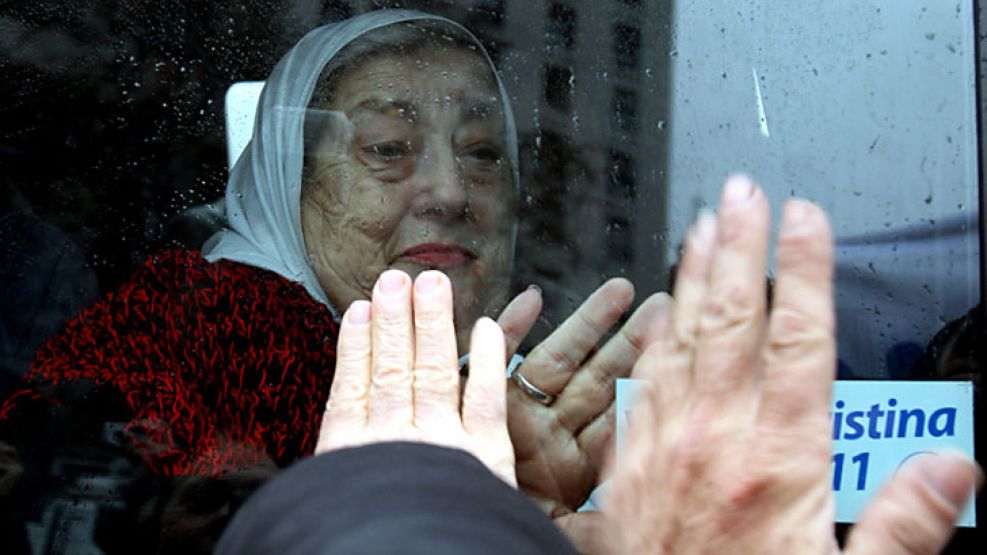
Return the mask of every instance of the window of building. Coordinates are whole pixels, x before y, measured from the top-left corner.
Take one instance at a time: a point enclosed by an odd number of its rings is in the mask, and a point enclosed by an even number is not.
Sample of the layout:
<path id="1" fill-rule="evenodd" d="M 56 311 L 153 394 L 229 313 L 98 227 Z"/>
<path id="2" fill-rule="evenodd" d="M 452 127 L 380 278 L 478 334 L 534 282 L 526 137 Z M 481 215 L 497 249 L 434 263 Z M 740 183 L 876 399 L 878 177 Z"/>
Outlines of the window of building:
<path id="1" fill-rule="evenodd" d="M 628 153 L 618 150 L 611 150 L 609 156 L 610 162 L 608 176 L 608 194 L 609 198 L 617 201 L 631 201 L 635 199 L 636 195 L 636 178 L 634 168 L 634 160 Z"/>
<path id="2" fill-rule="evenodd" d="M 633 249 L 634 231 L 633 224 L 626 214 L 612 214 L 608 219 L 607 225 L 606 250 L 607 257 L 611 260 L 616 262 L 625 264 L 633 262 L 634 258 L 634 247 Z"/>
<path id="3" fill-rule="evenodd" d="M 473 13 L 476 20 L 485 24 L 497 27 L 502 27 L 504 22 L 505 12 L 505 0 L 481 0 L 473 9 Z"/>
<path id="4" fill-rule="evenodd" d="M 544 71 L 544 79 L 543 96 L 546 103 L 550 106 L 566 112 L 570 107 L 573 87 L 572 86 L 574 78 L 572 70 L 568 67 L 552 66 L 547 66 Z"/>
<path id="5" fill-rule="evenodd" d="M 569 49 L 575 47 L 576 20 L 576 12 L 573 8 L 561 3 L 553 3 L 549 6 L 548 13 L 548 17 L 546 23 L 546 37 L 550 46 L 563 47 Z"/>
<path id="6" fill-rule="evenodd" d="M 634 69 L 638 66 L 641 42 L 641 32 L 639 28 L 623 24 L 619 24 L 614 29 L 614 47 L 615 61 L 618 68 L 623 69 Z"/>
<path id="7" fill-rule="evenodd" d="M 624 132 L 633 131 L 637 126 L 637 93 L 631 89 L 621 88 L 615 88 L 614 93 L 611 114 L 614 129 Z"/>

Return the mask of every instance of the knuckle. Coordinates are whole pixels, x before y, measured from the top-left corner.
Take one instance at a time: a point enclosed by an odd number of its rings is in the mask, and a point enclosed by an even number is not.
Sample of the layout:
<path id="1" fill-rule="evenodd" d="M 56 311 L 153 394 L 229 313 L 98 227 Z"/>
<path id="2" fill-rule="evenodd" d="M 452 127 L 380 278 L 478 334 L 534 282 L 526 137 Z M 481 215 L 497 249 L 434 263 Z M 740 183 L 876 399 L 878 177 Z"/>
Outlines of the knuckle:
<path id="1" fill-rule="evenodd" d="M 457 369 L 442 364 L 437 361 L 430 361 L 417 365 L 414 371 L 415 375 L 415 386 L 420 389 L 426 390 L 441 389 L 443 391 L 451 387 L 459 387 L 460 377 Z"/>
<path id="2" fill-rule="evenodd" d="M 451 319 L 446 317 L 445 312 L 432 308 L 426 309 L 416 310 L 414 318 L 415 330 L 419 333 L 435 333 L 444 331 L 451 326 Z"/>
<path id="3" fill-rule="evenodd" d="M 599 363 L 589 370 L 589 374 L 598 391 L 608 397 L 612 397 L 615 392 L 615 382 L 616 376 L 620 373 L 620 369 L 616 365 L 610 364 L 603 364 Z"/>
<path id="4" fill-rule="evenodd" d="M 406 381 L 409 380 L 411 375 L 410 368 L 396 357 L 380 357 L 373 373 L 373 382 L 383 384 Z"/>
<path id="5" fill-rule="evenodd" d="M 378 329 L 376 336 L 386 338 L 393 340 L 399 338 L 407 337 L 410 333 L 411 319 L 410 314 L 403 312 L 391 311 L 378 315 L 374 314 L 374 322 Z"/>
<path id="6" fill-rule="evenodd" d="M 369 348 L 350 349 L 340 349 L 337 355 L 337 366 L 343 367 L 347 366 L 352 367 L 363 367 L 371 356 Z"/>
<path id="7" fill-rule="evenodd" d="M 804 267 L 799 263 L 810 263 L 824 261 L 823 253 L 820 247 L 822 244 L 817 236 L 811 233 L 787 232 L 779 235 L 777 246 L 778 257 L 790 263 L 799 267 Z"/>
<path id="8" fill-rule="evenodd" d="M 624 326 L 619 333 L 630 346 L 637 352 L 643 352 L 646 346 L 646 339 L 644 333 L 640 330 L 631 330 Z"/>
<path id="9" fill-rule="evenodd" d="M 359 401 L 367 399 L 369 394 L 369 389 L 366 383 L 360 381 L 348 380 L 340 380 L 327 403 L 327 408 L 332 408 L 339 405 L 340 401 Z"/>
<path id="10" fill-rule="evenodd" d="M 696 329 L 679 320 L 673 322 L 673 332 L 662 339 L 662 344 L 668 352 L 687 353 L 692 352 L 696 342 Z"/>
<path id="11" fill-rule="evenodd" d="M 831 327 L 815 318 L 806 312 L 790 306 L 776 307 L 772 312 L 767 344 L 769 355 L 780 357 L 797 357 L 831 347 L 833 340 L 833 332 Z"/>
<path id="12" fill-rule="evenodd" d="M 725 494 L 724 498 L 731 509 L 741 511 L 757 506 L 768 497 L 768 493 L 774 484 L 772 477 L 760 472 L 750 472 L 736 476 L 731 480 L 724 481 Z"/>
<path id="13" fill-rule="evenodd" d="M 581 326 L 590 331 L 594 336 L 598 337 L 602 335 L 606 330 L 604 325 L 592 318 L 583 310 L 578 310 L 575 314 L 575 318 L 577 319 Z"/>
<path id="14" fill-rule="evenodd" d="M 577 366 L 578 362 L 571 356 L 567 352 L 551 348 L 547 348 L 540 353 L 547 359 L 548 365 L 549 368 L 556 371 L 564 371 Z"/>
<path id="15" fill-rule="evenodd" d="M 700 328 L 707 333 L 717 333 L 748 328 L 753 323 L 759 320 L 762 307 L 759 298 L 763 298 L 763 293 L 754 291 L 751 287 L 743 285 L 734 285 L 725 291 L 714 294 L 703 303 L 700 315 Z"/>
<path id="16" fill-rule="evenodd" d="M 938 552 L 939 543 L 938 539 L 941 535 L 937 529 L 939 523 L 914 518 L 903 510 L 891 512 L 886 513 L 888 520 L 888 533 L 892 544 L 896 544 L 906 553 L 913 555 L 927 555 Z"/>

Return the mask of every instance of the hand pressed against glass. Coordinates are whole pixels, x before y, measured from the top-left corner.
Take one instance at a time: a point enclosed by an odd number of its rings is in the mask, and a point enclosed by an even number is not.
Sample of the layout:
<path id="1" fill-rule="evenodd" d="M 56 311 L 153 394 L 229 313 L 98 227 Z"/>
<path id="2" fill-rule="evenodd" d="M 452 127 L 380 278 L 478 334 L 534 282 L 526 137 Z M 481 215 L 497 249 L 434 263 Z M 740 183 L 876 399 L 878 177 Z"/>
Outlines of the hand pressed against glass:
<path id="1" fill-rule="evenodd" d="M 499 310 L 506 298 L 513 246 L 514 215 L 512 211 L 515 193 L 510 165 L 506 159 L 504 114 L 491 69 L 483 58 L 460 47 L 399 53 L 382 53 L 360 63 L 339 77 L 327 109 L 344 115 L 349 129 L 324 131 L 309 157 L 302 200 L 302 223 L 307 252 L 322 286 L 336 306 L 344 307 L 359 299 L 369 299 L 376 279 L 386 269 L 400 269 L 414 276 L 426 269 L 439 269 L 449 276 L 458 300 L 455 311 L 460 348 L 465 347 L 468 327 L 481 315 Z"/>
<path id="2" fill-rule="evenodd" d="M 414 282 L 402 271 L 388 271 L 382 274 L 373 292 L 372 301 L 357 301 L 349 308 L 341 324 L 336 372 L 320 431 L 316 453 L 386 441 L 416 441 L 463 449 L 475 456 L 505 482 L 516 486 L 514 456 L 506 424 L 505 379 L 505 347 L 503 335 L 496 323 L 486 318 L 480 319 L 473 330 L 471 341 L 471 372 L 461 396 L 450 280 L 439 271 L 422 272 Z"/>
<path id="3" fill-rule="evenodd" d="M 833 260 L 831 232 L 822 209 L 801 200 L 786 204 L 777 246 L 777 277 L 770 314 L 767 309 L 763 275 L 767 253 L 770 216 L 766 196 L 746 178 L 734 177 L 727 182 L 718 218 L 702 217 L 689 238 L 675 284 L 675 300 L 663 303 L 657 318 L 662 337 L 639 358 L 633 376 L 648 382 L 631 419 L 626 447 L 615 466 L 604 509 L 609 553 L 697 554 L 701 553 L 838 555 L 833 533 L 834 503 L 831 488 L 831 454 L 830 391 L 836 365 L 832 284 Z M 849 536 L 844 554 L 932 555 L 942 549 L 980 472 L 970 460 L 952 455 L 932 458 L 904 466 L 865 510 Z"/>

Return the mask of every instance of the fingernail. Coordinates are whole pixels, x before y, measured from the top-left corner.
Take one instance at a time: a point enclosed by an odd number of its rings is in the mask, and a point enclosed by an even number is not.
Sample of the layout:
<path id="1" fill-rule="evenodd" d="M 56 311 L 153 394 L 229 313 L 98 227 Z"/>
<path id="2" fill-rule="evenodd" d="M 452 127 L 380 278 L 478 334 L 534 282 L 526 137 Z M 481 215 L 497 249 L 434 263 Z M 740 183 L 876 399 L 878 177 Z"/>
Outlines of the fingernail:
<path id="1" fill-rule="evenodd" d="M 421 294 L 428 294 L 437 290 L 441 284 L 444 276 L 441 272 L 431 270 L 420 273 L 415 282 L 415 292 Z"/>
<path id="2" fill-rule="evenodd" d="M 405 273 L 397 270 L 388 270 L 382 273 L 378 281 L 378 285 L 380 292 L 389 295 L 394 294 L 402 290 L 408 277 Z"/>
<path id="3" fill-rule="evenodd" d="M 539 293 L 540 294 L 542 294 L 542 289 L 536 284 L 530 284 L 527 288 L 528 291 L 533 290 Z"/>
<path id="4" fill-rule="evenodd" d="M 716 217 L 708 208 L 702 208 L 699 213 L 694 228 L 694 234 L 693 236 L 696 246 L 705 249 L 710 248 L 713 244 L 715 239 Z"/>
<path id="5" fill-rule="evenodd" d="M 474 325 L 474 331 L 480 330 L 486 328 L 488 332 L 491 331 L 501 331 L 500 326 L 495 321 L 488 317 L 480 317 Z"/>
<path id="6" fill-rule="evenodd" d="M 347 313 L 347 319 L 350 323 L 360 325 L 368 323 L 370 319 L 371 303 L 364 300 L 353 301 Z"/>
<path id="7" fill-rule="evenodd" d="M 934 489 L 943 499 L 951 504 L 958 510 L 963 510 L 972 491 L 969 476 L 964 476 L 963 473 L 946 471 L 943 466 L 949 464 L 946 459 L 951 458 L 960 463 L 970 467 L 972 463 L 964 456 L 952 453 L 946 453 L 938 456 L 921 456 L 915 462 L 919 467 L 919 472 L 924 481 Z"/>
<path id="8" fill-rule="evenodd" d="M 730 205 L 736 205 L 744 203 L 753 195 L 755 188 L 750 179 L 742 175 L 731 175 L 727 180 L 724 187 L 723 196 L 723 202 L 725 206 Z"/>
<path id="9" fill-rule="evenodd" d="M 797 232 L 810 227 L 809 220 L 812 210 L 812 204 L 806 201 L 795 199 L 785 203 L 782 216 L 782 228 L 783 232 L 788 233 Z"/>

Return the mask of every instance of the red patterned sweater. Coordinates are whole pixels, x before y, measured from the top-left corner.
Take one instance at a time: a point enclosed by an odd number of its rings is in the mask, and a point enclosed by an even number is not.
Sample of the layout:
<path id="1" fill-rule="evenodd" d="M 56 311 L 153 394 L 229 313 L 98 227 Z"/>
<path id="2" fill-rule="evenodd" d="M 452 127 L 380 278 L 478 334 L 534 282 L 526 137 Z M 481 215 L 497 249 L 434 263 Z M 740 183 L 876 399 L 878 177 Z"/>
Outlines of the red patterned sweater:
<path id="1" fill-rule="evenodd" d="M 170 251 L 149 259 L 121 288 L 82 312 L 39 350 L 22 387 L 0 405 L 0 441 L 45 443 L 46 437 L 25 438 L 43 421 L 60 423 L 49 433 L 69 435 L 73 443 L 85 444 L 105 436 L 106 421 L 121 422 L 128 451 L 142 459 L 154 474 L 165 477 L 218 474 L 268 459 L 282 467 L 314 450 L 317 432 L 334 370 L 337 326 L 327 308 L 310 297 L 302 286 L 267 271 L 228 261 L 209 263 L 197 252 Z M 2 436 L 21 436 L 19 441 Z"/>

